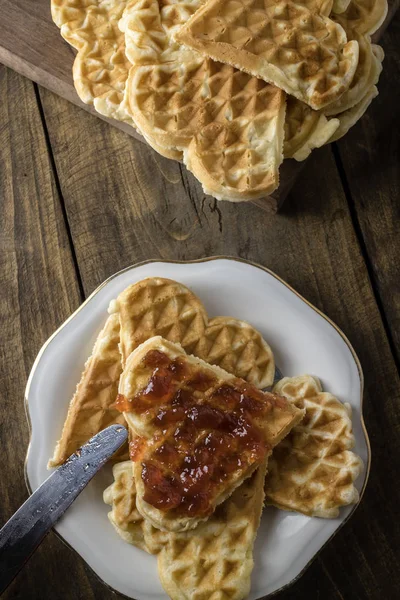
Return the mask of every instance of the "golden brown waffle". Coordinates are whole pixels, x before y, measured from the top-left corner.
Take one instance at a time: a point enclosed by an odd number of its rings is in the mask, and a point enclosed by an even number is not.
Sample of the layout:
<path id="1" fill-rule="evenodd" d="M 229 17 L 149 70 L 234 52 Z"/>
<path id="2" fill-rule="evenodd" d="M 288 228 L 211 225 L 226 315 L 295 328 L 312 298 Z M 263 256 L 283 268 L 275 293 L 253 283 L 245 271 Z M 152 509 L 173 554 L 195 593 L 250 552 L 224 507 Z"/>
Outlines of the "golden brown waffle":
<path id="1" fill-rule="evenodd" d="M 272 350 L 257 330 L 247 323 L 230 317 L 217 317 L 208 321 L 208 316 L 202 303 L 188 288 L 177 282 L 161 278 L 148 278 L 126 288 L 112 304 L 110 310 L 118 312 L 121 324 L 121 351 L 124 363 L 129 355 L 137 346 L 151 337 L 159 335 L 171 341 L 178 342 L 188 351 L 212 364 L 220 365 L 227 371 L 245 379 L 261 389 L 272 385 L 274 376 L 274 359 Z"/>
<path id="2" fill-rule="evenodd" d="M 136 488 L 132 470 L 132 461 L 128 460 L 123 462 L 118 463 L 113 466 L 113 472 L 114 482 L 104 491 L 103 498 L 104 502 L 112 507 L 112 509 L 107 516 L 117 532 L 125 541 L 142 549 L 151 554 L 157 554 L 167 540 L 168 534 L 155 528 L 146 520 L 142 516 L 136 508 Z"/>
<path id="3" fill-rule="evenodd" d="M 338 99 L 350 85 L 356 69 L 358 60 L 358 45 L 356 41 L 348 41 L 342 27 L 321 13 L 319 7 L 312 3 L 283 0 L 240 0 L 236 2 L 227 2 L 223 0 L 208 0 L 175 35 L 175 39 L 206 56 L 231 65 L 277 86 L 317 110 Z"/>
<path id="4" fill-rule="evenodd" d="M 195 530 L 182 533 L 170 534 L 167 542 L 158 556 L 158 570 L 161 583 L 172 600 L 241 600 L 247 597 L 250 591 L 250 579 L 254 564 L 253 557 L 253 547 L 259 524 L 262 510 L 265 464 L 249 479 L 244 482 L 225 503 L 219 506 L 212 517 L 205 523 L 201 523 Z"/>
<path id="5" fill-rule="evenodd" d="M 359 496 L 354 484 L 363 467 L 361 459 L 351 451 L 355 444 L 352 429 L 350 405 L 342 403 L 331 394 L 324 392 L 318 379 L 308 375 L 291 378 L 285 378 L 278 382 L 274 388 L 275 392 L 283 395 L 295 406 L 306 410 L 306 414 L 302 422 L 296 426 L 274 451 L 269 461 L 265 487 L 267 503 L 286 510 L 296 511 L 311 516 L 333 518 L 338 516 L 340 507 L 357 502 Z"/>
<path id="6" fill-rule="evenodd" d="M 339 119 L 340 125 L 329 141 L 333 142 L 344 136 L 357 122 L 364 114 L 373 100 L 378 94 L 378 90 L 376 86 L 372 86 L 367 92 L 362 100 L 356 105 L 335 117 Z"/>
<path id="7" fill-rule="evenodd" d="M 359 47 L 359 62 L 352 82 L 348 90 L 335 102 L 329 105 L 323 112 L 328 116 L 337 115 L 353 107 L 363 99 L 372 86 L 377 84 L 382 68 L 382 61 L 384 56 L 382 48 L 371 43 L 370 37 L 358 34 L 355 30 L 346 31 L 348 38 L 357 40 Z"/>
<path id="8" fill-rule="evenodd" d="M 125 358 L 131 351 L 148 338 L 161 333 L 170 339 L 184 344 L 190 351 L 194 351 L 209 362 L 221 363 L 228 371 L 244 378 L 260 388 L 272 385 L 274 372 L 274 359 L 271 349 L 258 332 L 247 323 L 228 317 L 219 317 L 210 321 L 201 302 L 188 288 L 174 281 L 158 278 L 148 278 L 126 289 L 120 296 L 120 304 L 113 302 L 113 310 L 121 310 L 123 329 L 121 349 Z M 119 349 L 119 314 L 114 314 L 108 320 L 98 339 L 71 404 L 61 437 L 50 466 L 62 464 L 70 454 L 93 435 L 108 425 L 124 422 L 119 413 L 109 407 L 115 400 L 119 374 L 122 370 Z M 126 447 L 116 455 L 120 461 L 126 452 Z M 216 337 L 216 323 L 221 334 Z"/>
<path id="9" fill-rule="evenodd" d="M 96 110 L 105 117 L 117 119 L 137 129 L 136 125 L 127 111 L 123 103 L 125 86 L 131 64 L 126 57 L 124 34 L 120 31 L 118 24 L 128 0 L 110 0 L 106 2 L 99 0 L 51 0 L 51 10 L 53 20 L 61 30 L 61 34 L 68 43 L 78 51 L 73 68 L 74 85 L 81 100 L 87 104 L 93 105 Z M 164 148 L 146 138 L 147 142 L 158 152 L 166 157 L 181 160 L 182 154 L 176 150 Z"/>
<path id="10" fill-rule="evenodd" d="M 269 194 L 278 186 L 279 166 L 283 159 L 282 155 L 285 96 L 282 91 L 232 68 L 201 57 L 198 53 L 185 49 L 171 40 L 170 32 L 187 19 L 187 12 L 178 9 L 179 3 L 166 2 L 161 9 L 158 0 L 147 0 L 143 2 L 132 2 L 126 8 L 122 22 L 129 56 L 135 63 L 130 72 L 126 89 L 125 104 L 133 118 L 143 132 L 161 146 L 183 150 L 185 164 L 201 182 L 205 191 L 220 199 L 239 201 L 260 198 Z"/>
<path id="11" fill-rule="evenodd" d="M 339 119 L 329 119 L 320 111 L 313 110 L 309 106 L 292 96 L 287 96 L 287 107 L 285 121 L 285 130 L 284 153 L 285 158 L 293 158 L 298 161 L 302 161 L 306 159 L 314 148 L 318 148 L 329 142 L 332 137 L 339 126 Z"/>
<path id="12" fill-rule="evenodd" d="M 119 25 L 121 31 L 125 33 L 126 47 L 126 54 L 132 65 L 165 63 L 178 59 L 184 61 L 186 54 L 193 56 L 193 52 L 189 49 L 185 49 L 179 44 L 173 41 L 173 34 L 178 30 L 182 23 L 186 22 L 206 0 L 163 0 L 159 2 L 151 0 L 129 0 Z"/>
<path id="13" fill-rule="evenodd" d="M 144 343 L 128 357 L 119 385 L 119 395 L 124 399 L 122 408 L 129 427 L 135 436 L 140 436 L 133 458 L 138 511 L 158 529 L 180 531 L 193 528 L 212 513 L 216 506 L 225 500 L 264 460 L 274 447 L 303 416 L 303 412 L 295 409 L 281 397 L 262 392 L 218 367 L 209 365 L 200 359 L 186 355 L 182 347 L 156 336 Z M 147 365 L 149 359 L 156 360 L 156 364 Z M 193 457 L 193 465 L 188 463 L 188 457 Z M 199 496 L 198 489 L 201 484 L 203 491 Z"/>
<path id="14" fill-rule="evenodd" d="M 114 466 L 113 473 L 115 481 L 104 491 L 104 501 L 113 507 L 108 517 L 119 535 L 126 541 L 152 554 L 158 554 L 158 569 L 161 582 L 165 590 L 173 600 L 208 600 L 214 597 L 240 600 L 246 597 L 250 590 L 250 578 L 253 567 L 253 547 L 261 515 L 264 495 L 265 464 L 235 491 L 229 499 L 219 506 L 207 522 L 201 524 L 194 530 L 178 533 L 165 533 L 153 527 L 143 519 L 136 509 L 136 493 L 130 460 Z"/>
<path id="15" fill-rule="evenodd" d="M 121 327 L 120 338 L 120 347 L 123 365 L 132 351 L 145 341 L 154 336 L 159 335 L 170 341 L 179 342 L 189 353 L 193 351 L 200 338 L 204 334 L 208 318 L 205 308 L 197 296 L 190 291 L 187 287 L 175 281 L 162 278 L 154 277 L 145 279 L 126 288 L 110 306 L 109 310 L 118 314 Z"/>
<path id="16" fill-rule="evenodd" d="M 121 107 L 130 64 L 124 53 L 124 37 L 117 26 L 126 5 L 126 0 L 111 0 L 104 2 L 97 0 L 51 0 L 51 10 L 53 20 L 61 30 L 61 34 L 66 41 L 78 51 L 74 64 L 73 71 L 74 83 L 78 94 L 82 101 L 88 104 L 93 104 L 97 111 L 106 116 L 118 119 L 134 126 L 131 118 Z"/>
<path id="17" fill-rule="evenodd" d="M 321 111 L 315 111 L 293 97 L 288 97 L 285 124 L 285 133 L 284 154 L 285 158 L 294 158 L 298 160 L 304 160 L 310 153 L 312 149 L 334 141 L 343 136 L 362 116 L 377 93 L 375 86 L 382 70 L 382 62 L 384 58 L 384 53 L 381 47 L 371 43 L 369 36 L 359 34 L 353 29 L 346 30 L 348 24 L 345 20 L 341 21 L 339 16 L 335 17 L 343 26 L 349 39 L 356 39 L 359 45 L 359 62 L 352 82 L 348 90 L 336 101 Z M 335 116 L 336 118 L 325 118 Z"/>
<path id="18" fill-rule="evenodd" d="M 388 9 L 388 5 L 387 0 L 351 0 L 346 10 L 340 14 L 340 23 L 346 22 L 346 31 L 352 29 L 361 34 L 367 34 L 371 35 L 377 31 L 382 24 L 386 17 Z M 335 19 L 339 20 L 336 16 Z"/>
<path id="19" fill-rule="evenodd" d="M 94 435 L 111 424 L 125 424 L 123 416 L 116 410 L 112 406 L 116 399 L 118 391 L 118 383 L 122 370 L 120 354 L 118 349 L 119 339 L 119 321 L 117 315 L 111 315 L 107 320 L 95 343 L 92 354 L 87 361 L 79 383 L 70 404 L 60 440 L 58 441 L 52 458 L 49 462 L 49 467 L 55 467 L 65 462 L 67 458 Z M 128 454 L 126 445 L 115 456 L 120 460 Z"/>
<path id="20" fill-rule="evenodd" d="M 193 351 L 193 354 L 211 364 L 219 366 L 225 370 L 251 383 L 261 390 L 273 384 L 275 370 L 275 364 L 273 354 L 270 347 L 257 330 L 246 322 L 229 317 L 215 317 L 208 322 L 206 329 Z"/>
<path id="21" fill-rule="evenodd" d="M 285 102 L 283 93 L 233 68 L 200 57 L 198 53 L 172 40 L 201 4 L 202 0 L 133 0 L 51 0 L 52 15 L 64 38 L 78 51 L 73 70 L 75 86 L 82 100 L 94 106 L 102 115 L 123 121 L 139 130 L 151 146 L 163 156 L 183 161 L 201 181 L 205 190 L 218 198 L 236 201 L 256 199 L 271 193 L 278 185 L 279 175 L 278 171 L 283 155 L 284 118 Z M 347 31 L 350 41 L 357 42 L 359 34 L 373 33 L 384 20 L 387 10 L 387 0 L 305 0 L 274 2 L 270 0 L 243 0 L 243 2 L 261 2 L 261 10 L 270 2 L 275 6 L 294 4 L 303 15 L 305 11 L 322 16 L 325 24 L 329 15 Z M 313 148 L 320 146 L 333 136 L 335 121 L 303 109 L 300 102 L 296 105 L 291 102 L 286 120 L 284 156 L 303 160 Z M 365 65 L 371 62 L 371 51 L 365 52 L 365 38 L 363 38 L 359 65 L 350 87 L 338 100 L 328 105 L 326 116 L 341 114 L 342 126 L 337 136 L 342 135 L 362 112 L 373 92 L 381 67 L 376 60 L 369 72 Z M 126 83 L 131 66 L 132 61 L 129 91 Z M 249 28 L 259 27 L 258 21 Z M 141 125 L 133 118 L 136 113 Z M 237 92 L 241 87 L 245 93 Z"/>

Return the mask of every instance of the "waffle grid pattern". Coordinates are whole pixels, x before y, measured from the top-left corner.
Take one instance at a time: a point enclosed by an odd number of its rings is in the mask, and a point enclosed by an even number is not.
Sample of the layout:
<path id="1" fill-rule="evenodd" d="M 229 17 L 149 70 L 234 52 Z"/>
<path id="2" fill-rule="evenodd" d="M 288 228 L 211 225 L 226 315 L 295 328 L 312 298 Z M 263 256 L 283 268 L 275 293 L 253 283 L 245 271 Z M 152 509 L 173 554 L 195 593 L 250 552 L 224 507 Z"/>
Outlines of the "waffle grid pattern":
<path id="1" fill-rule="evenodd" d="M 122 369 L 118 345 L 119 341 L 119 320 L 114 316 L 110 316 L 95 343 L 92 354 L 87 361 L 79 383 L 70 405 L 60 440 L 57 443 L 53 457 L 49 462 L 49 466 L 53 467 L 61 465 L 70 455 L 95 434 L 112 424 L 125 424 L 124 416 L 112 407 L 117 395 L 119 379 Z M 127 448 L 125 444 L 122 449 L 118 452 L 116 458 L 120 460 L 127 455 Z"/>
<path id="2" fill-rule="evenodd" d="M 159 573 L 164 589 L 175 600 L 239 600 L 246 597 L 250 590 L 250 578 L 253 565 L 253 546 L 261 515 L 263 500 L 263 481 L 265 473 L 265 466 L 263 466 L 235 492 L 225 503 L 221 505 L 207 522 L 199 525 L 195 531 L 171 535 L 158 557 Z"/>
<path id="3" fill-rule="evenodd" d="M 348 42 L 344 31 L 337 23 L 322 15 L 314 7 L 311 11 L 304 3 L 288 0 L 229 0 L 209 0 L 176 35 L 177 40 L 217 60 L 225 62 L 274 84 L 316 109 L 322 108 L 338 98 L 350 85 L 358 60 L 358 46 L 356 41 Z"/>
<path id="4" fill-rule="evenodd" d="M 164 5 L 161 10 L 157 0 L 147 0 L 145 6 L 141 4 L 128 6 L 123 20 L 129 56 L 135 55 L 135 66 L 131 69 L 127 87 L 126 102 L 133 117 L 142 131 L 161 146 L 183 150 L 185 164 L 202 182 L 204 190 L 219 198 L 227 198 L 233 201 L 257 198 L 270 193 L 278 184 L 278 170 L 282 157 L 284 111 L 285 101 L 283 92 L 232 68 L 201 57 L 198 53 L 184 49 L 173 41 L 170 35 L 183 21 L 171 23 L 171 16 Z M 149 11 L 152 16 L 153 29 L 142 32 L 143 19 L 148 17 Z M 179 18 L 183 20 L 183 13 L 178 12 Z"/>
<path id="5" fill-rule="evenodd" d="M 121 351 L 124 363 L 132 351 L 141 343 L 154 336 L 159 335 L 170 341 L 179 342 L 188 351 L 212 364 L 217 364 L 229 372 L 241 377 L 261 389 L 272 385 L 274 376 L 274 359 L 272 350 L 257 330 L 247 323 L 230 317 L 216 317 L 210 320 L 201 301 L 186 286 L 161 278 L 151 278 L 129 287 L 119 297 L 109 310 L 118 312 L 121 324 Z"/>
<path id="6" fill-rule="evenodd" d="M 102 115 L 124 121 L 134 126 L 133 122 L 130 117 L 121 106 L 123 100 L 125 85 L 128 75 L 130 64 L 125 54 L 125 43 L 123 34 L 119 29 L 118 24 L 126 5 L 126 0 L 112 0 L 104 1 L 84 0 L 51 0 L 52 18 L 59 27 L 65 40 L 78 51 L 73 68 L 74 83 L 78 94 L 84 103 L 93 105 Z"/>
<path id="7" fill-rule="evenodd" d="M 151 526 L 136 510 L 136 490 L 132 474 L 132 467 L 129 460 L 115 465 L 113 469 L 114 481 L 104 492 L 104 501 L 113 507 L 108 516 L 110 521 L 120 536 L 126 541 L 152 554 L 158 554 L 159 575 L 164 588 L 173 600 L 239 600 L 248 595 L 250 588 L 250 578 L 253 565 L 253 546 L 260 520 L 264 496 L 263 489 L 265 473 L 265 464 L 226 500 L 205 523 L 200 523 L 196 529 L 181 533 L 165 533 Z"/>
<path id="8" fill-rule="evenodd" d="M 358 498 L 358 493 L 353 483 L 363 468 L 361 459 L 351 451 L 355 444 L 352 429 L 350 405 L 342 403 L 329 393 L 323 392 L 319 381 L 310 375 L 292 378 L 284 378 L 274 387 L 274 391 L 283 395 L 296 407 L 306 409 L 306 415 L 301 423 L 295 427 L 274 451 L 269 461 L 265 490 L 267 503 L 289 510 L 300 512 L 310 516 L 335 517 L 339 514 L 339 507 L 356 502 Z"/>
<path id="9" fill-rule="evenodd" d="M 160 278 L 151 278 L 130 286 L 118 296 L 115 307 L 111 309 L 118 311 L 121 328 L 121 349 L 123 364 L 131 352 L 142 343 L 151 337 L 159 335 L 170 341 L 178 342 L 190 353 L 204 333 L 207 320 L 207 314 L 200 300 L 186 287 L 176 282 Z"/>
<path id="10" fill-rule="evenodd" d="M 213 4 L 212 0 L 193 17 L 203 0 L 51 0 L 52 17 L 66 40 L 78 51 L 73 68 L 74 83 L 80 98 L 105 116 L 123 121 L 140 131 L 150 145 L 163 156 L 183 161 L 202 183 L 204 191 L 219 199 L 235 201 L 253 200 L 270 194 L 279 184 L 279 167 L 284 156 L 304 160 L 314 148 L 338 139 L 360 118 L 375 95 L 382 60 L 371 58 L 370 38 L 358 37 L 372 34 L 379 28 L 387 13 L 387 0 L 243 0 L 217 1 L 228 14 L 224 17 L 230 27 L 223 27 L 227 46 L 251 55 L 250 65 L 242 61 L 230 60 L 226 51 L 217 56 L 210 52 L 210 57 L 232 64 L 219 65 L 224 85 L 215 97 L 210 92 L 209 77 L 213 78 L 211 61 L 192 49 L 179 43 L 188 21 L 195 22 L 201 12 Z M 247 84 L 236 73 L 236 67 L 273 81 L 255 65 L 264 51 L 272 65 L 287 68 L 287 81 L 277 79 L 278 86 L 296 95 L 297 91 L 288 84 L 303 85 L 297 96 L 315 108 L 323 107 L 326 117 L 339 115 L 339 121 L 297 110 L 297 130 L 287 117 L 284 133 L 285 98 L 283 93 L 266 93 L 249 79 Z M 250 91 L 242 97 L 230 91 L 234 79 Z M 360 61 L 353 79 L 351 73 L 357 41 L 360 46 Z M 319 61 L 328 74 L 318 77 L 315 72 Z M 341 82 L 343 89 L 335 89 L 340 98 L 331 97 L 336 83 Z M 221 19 L 219 15 L 210 23 L 220 29 Z M 374 63 L 370 69 L 363 65 L 368 61 Z M 305 53 L 296 63 L 295 54 Z M 257 95 L 257 101 L 252 104 L 251 95 Z M 239 113 L 244 106 L 244 119 Z M 196 47 L 207 55 L 208 50 Z M 313 105 L 312 94 L 318 99 Z M 305 121 L 298 121 L 302 113 Z M 369 44 L 366 57 L 365 43 Z"/>
<path id="11" fill-rule="evenodd" d="M 139 453 L 133 469 L 136 484 L 138 509 L 154 526 L 172 531 L 178 531 L 193 527 L 205 516 L 176 515 L 174 510 L 163 511 L 149 504 L 144 500 L 146 489 L 142 479 L 144 467 L 151 474 L 154 465 L 158 473 L 155 479 L 159 487 L 172 480 L 181 481 L 198 469 L 195 464 L 188 466 L 188 456 L 198 456 L 200 461 L 208 466 L 207 470 L 200 470 L 206 486 L 210 477 L 210 493 L 206 507 L 214 507 L 225 500 L 239 484 L 258 467 L 278 441 L 281 434 L 299 414 L 295 414 L 286 400 L 249 388 L 243 388 L 245 396 L 251 395 L 250 407 L 259 403 L 260 411 L 256 411 L 254 407 L 248 417 L 250 423 L 259 428 L 264 446 L 264 452 L 260 454 L 258 443 L 250 444 L 245 439 L 220 432 L 213 427 L 214 419 L 222 418 L 227 424 L 235 414 L 240 419 L 243 393 L 225 395 L 224 389 L 231 390 L 232 385 L 242 388 L 241 383 L 222 371 L 184 355 L 177 346 L 170 347 L 159 338 L 149 341 L 147 346 L 138 350 L 139 354 L 130 356 L 118 390 L 127 397 L 129 389 L 132 397 L 146 387 L 154 369 L 144 366 L 142 362 L 150 351 L 157 350 L 172 359 L 178 356 L 190 370 L 189 379 L 187 373 L 173 382 L 174 398 L 183 398 L 183 404 L 175 404 L 173 398 L 166 404 L 164 398 L 160 401 L 155 399 L 145 411 L 140 414 L 125 413 L 128 423 L 134 434 L 146 438 L 146 443 L 140 442 Z M 204 426 L 201 416 L 192 428 L 192 417 L 186 417 L 185 406 L 187 397 L 197 399 L 196 407 L 216 411 L 214 418 Z M 236 460 L 241 456 L 234 469 L 225 470 L 223 456 Z M 175 415 L 173 423 L 164 423 L 165 411 L 173 409 Z M 208 378 L 199 386 L 191 383 L 199 379 L 198 375 Z M 184 438 L 176 437 L 177 432 Z M 228 454 L 228 442 L 231 446 Z M 195 409 L 193 419 L 197 413 Z"/>
<path id="12" fill-rule="evenodd" d="M 194 351 L 195 355 L 212 364 L 217 365 L 231 373 L 252 383 L 261 389 L 272 385 L 275 371 L 275 364 L 273 354 L 269 346 L 255 329 L 243 322 L 227 317 L 217 317 L 209 321 L 203 337 L 199 341 Z"/>

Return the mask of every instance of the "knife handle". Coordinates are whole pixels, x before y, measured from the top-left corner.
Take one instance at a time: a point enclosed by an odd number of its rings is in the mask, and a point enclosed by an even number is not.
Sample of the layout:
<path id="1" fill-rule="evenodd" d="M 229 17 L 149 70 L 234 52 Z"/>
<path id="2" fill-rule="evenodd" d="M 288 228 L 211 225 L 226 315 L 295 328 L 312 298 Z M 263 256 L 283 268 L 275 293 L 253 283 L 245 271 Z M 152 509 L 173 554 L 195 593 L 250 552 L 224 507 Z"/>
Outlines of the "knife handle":
<path id="1" fill-rule="evenodd" d="M 112 425 L 93 437 L 52 474 L 46 480 L 26 501 L 0 530 L 0 594 L 5 590 L 41 542 L 48 532 L 98 471 L 114 453 L 127 439 L 128 434 L 126 428 L 120 425 Z"/>

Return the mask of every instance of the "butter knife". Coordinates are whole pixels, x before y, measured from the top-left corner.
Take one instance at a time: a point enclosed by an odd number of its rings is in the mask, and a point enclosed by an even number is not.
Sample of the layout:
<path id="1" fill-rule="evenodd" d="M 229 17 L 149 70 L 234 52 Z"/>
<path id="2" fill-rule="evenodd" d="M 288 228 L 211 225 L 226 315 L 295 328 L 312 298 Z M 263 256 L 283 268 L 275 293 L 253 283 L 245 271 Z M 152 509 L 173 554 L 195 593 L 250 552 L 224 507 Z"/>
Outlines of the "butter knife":
<path id="1" fill-rule="evenodd" d="M 6 589 L 52 527 L 60 518 L 93 477 L 113 454 L 118 450 L 127 439 L 128 435 L 126 428 L 120 425 L 112 425 L 93 437 L 52 474 L 43 483 L 26 501 L 0 530 L 0 594 Z"/>

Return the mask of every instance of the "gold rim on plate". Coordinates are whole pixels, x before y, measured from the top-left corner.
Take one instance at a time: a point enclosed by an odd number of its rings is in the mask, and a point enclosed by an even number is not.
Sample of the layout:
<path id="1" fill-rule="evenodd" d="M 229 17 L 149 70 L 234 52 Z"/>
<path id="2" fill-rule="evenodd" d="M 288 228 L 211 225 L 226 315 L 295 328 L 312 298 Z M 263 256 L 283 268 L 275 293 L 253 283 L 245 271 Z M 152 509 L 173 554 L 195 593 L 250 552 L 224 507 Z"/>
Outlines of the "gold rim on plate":
<path id="1" fill-rule="evenodd" d="M 258 600 L 266 600 L 287 589 L 296 583 L 333 538 L 351 518 L 361 502 L 369 479 L 371 463 L 371 447 L 363 415 L 363 402 L 364 378 L 361 364 L 355 351 L 347 337 L 334 322 L 271 270 L 257 263 L 237 257 L 219 255 L 210 257 L 186 261 L 159 259 L 151 259 L 140 262 L 125 268 L 110 276 L 91 293 L 85 301 L 81 304 L 45 342 L 39 351 L 31 369 L 26 386 L 24 400 L 25 411 L 29 430 L 29 440 L 24 465 L 24 478 L 29 494 L 33 494 L 27 475 L 27 464 L 31 445 L 32 429 L 28 401 L 31 382 L 38 364 L 47 347 L 56 336 L 78 313 L 96 295 L 111 281 L 123 273 L 151 263 L 182 264 L 193 264 L 221 260 L 230 260 L 246 264 L 259 269 L 269 274 L 281 283 L 332 326 L 344 341 L 351 353 L 357 367 L 360 383 L 360 420 L 365 440 L 368 455 L 364 482 L 360 494 L 359 500 L 352 508 L 348 515 L 299 573 L 288 583 L 267 595 L 259 598 Z M 129 600 L 134 600 L 132 597 L 117 591 L 103 580 L 99 574 L 85 561 L 86 564 L 100 581 L 111 591 Z M 53 533 L 68 547 L 75 552 L 82 558 L 78 551 L 73 547 L 53 528 Z"/>

